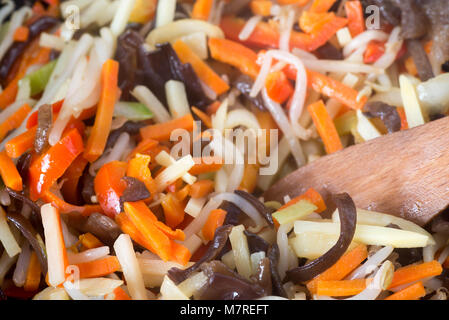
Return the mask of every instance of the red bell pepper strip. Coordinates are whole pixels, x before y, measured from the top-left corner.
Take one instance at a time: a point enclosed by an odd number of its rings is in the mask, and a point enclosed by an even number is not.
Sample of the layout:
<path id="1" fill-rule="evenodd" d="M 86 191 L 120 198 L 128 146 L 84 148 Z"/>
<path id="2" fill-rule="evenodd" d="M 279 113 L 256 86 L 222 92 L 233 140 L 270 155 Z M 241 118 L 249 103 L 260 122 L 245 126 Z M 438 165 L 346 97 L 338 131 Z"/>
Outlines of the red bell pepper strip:
<path id="1" fill-rule="evenodd" d="M 56 182 L 58 178 L 60 178 L 75 159 L 83 150 L 83 142 L 78 130 L 72 129 L 55 145 L 32 162 L 29 170 L 30 198 L 35 201 Z"/>

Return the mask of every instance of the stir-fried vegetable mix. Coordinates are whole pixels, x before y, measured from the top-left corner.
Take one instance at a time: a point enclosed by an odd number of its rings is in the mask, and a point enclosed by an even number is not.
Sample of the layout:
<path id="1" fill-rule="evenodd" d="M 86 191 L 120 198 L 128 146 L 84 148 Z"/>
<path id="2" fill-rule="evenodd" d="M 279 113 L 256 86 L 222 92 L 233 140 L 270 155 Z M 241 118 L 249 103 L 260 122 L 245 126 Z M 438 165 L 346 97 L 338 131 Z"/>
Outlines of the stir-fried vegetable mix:
<path id="1" fill-rule="evenodd" d="M 381 213 L 360 209 L 345 190 L 325 197 L 312 188 L 295 198 L 285 197 L 284 202 L 266 201 L 263 194 L 273 183 L 299 167 L 347 147 L 413 127 L 446 116 L 449 109 L 449 10 L 444 1 L 434 0 L 120 0 L 18 1 L 4 0 L 0 9 L 0 299 L 73 300 L 185 299 L 402 300 L 448 300 L 449 236 L 447 213 L 443 213 L 425 227 L 396 216 L 398 212 Z"/>

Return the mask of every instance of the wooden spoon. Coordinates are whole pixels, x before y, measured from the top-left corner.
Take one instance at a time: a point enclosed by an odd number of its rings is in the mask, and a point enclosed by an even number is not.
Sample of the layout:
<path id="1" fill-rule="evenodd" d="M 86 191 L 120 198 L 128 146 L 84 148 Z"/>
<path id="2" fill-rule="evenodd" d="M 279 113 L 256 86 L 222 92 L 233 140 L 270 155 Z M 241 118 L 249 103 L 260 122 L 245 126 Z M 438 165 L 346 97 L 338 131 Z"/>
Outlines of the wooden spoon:
<path id="1" fill-rule="evenodd" d="M 312 187 L 322 194 L 327 203 L 331 193 L 347 192 L 353 199 L 357 207 L 369 210 L 392 214 L 412 221 L 420 225 L 424 225 L 449 205 L 449 116 L 412 129 L 388 135 L 360 144 L 352 146 L 333 154 L 321 158 L 301 168 L 274 184 L 264 195 L 265 200 L 276 200 L 282 203 L 285 195 L 294 197 L 305 192 L 308 188 Z"/>

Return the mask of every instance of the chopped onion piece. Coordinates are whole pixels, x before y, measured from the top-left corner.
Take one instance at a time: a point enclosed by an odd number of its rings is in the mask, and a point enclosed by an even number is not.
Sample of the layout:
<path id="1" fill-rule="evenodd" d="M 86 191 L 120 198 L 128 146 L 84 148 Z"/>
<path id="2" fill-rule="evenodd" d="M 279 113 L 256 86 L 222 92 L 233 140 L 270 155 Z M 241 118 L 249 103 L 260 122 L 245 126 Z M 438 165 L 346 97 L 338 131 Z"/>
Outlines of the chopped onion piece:
<path id="1" fill-rule="evenodd" d="M 357 131 L 363 139 L 365 141 L 366 141 L 377 138 L 381 136 L 381 134 L 378 130 L 367 117 L 363 115 L 363 113 L 359 110 L 357 110 Z"/>
<path id="2" fill-rule="evenodd" d="M 190 198 L 185 207 L 184 211 L 191 216 L 195 218 L 196 217 L 198 216 L 207 200 L 206 196 L 201 198 Z"/>
<path id="3" fill-rule="evenodd" d="M 202 272 L 198 272 L 200 273 L 195 274 L 182 282 L 178 285 L 179 290 L 183 292 L 185 296 L 190 297 L 195 295 L 203 286 L 207 284 L 208 280 L 208 277 Z"/>
<path id="4" fill-rule="evenodd" d="M 352 41 L 352 37 L 348 27 L 345 27 L 337 31 L 336 35 L 337 37 L 337 39 L 341 47 L 343 47 L 350 43 Z"/>
<path id="5" fill-rule="evenodd" d="M 156 21 L 155 27 L 158 28 L 173 22 L 175 16 L 176 6 L 176 0 L 167 0 L 163 1 L 158 1 L 157 9 L 156 12 L 157 12 Z"/>
<path id="6" fill-rule="evenodd" d="M 100 247 L 86 250 L 79 253 L 72 253 L 68 250 L 68 259 L 71 265 L 72 264 L 76 264 L 88 262 L 97 260 L 105 257 L 110 254 L 110 250 L 108 246 L 102 246 L 104 247 Z"/>
<path id="7" fill-rule="evenodd" d="M 262 16 L 258 15 L 255 15 L 248 20 L 245 25 L 240 32 L 238 36 L 239 38 L 239 40 L 244 41 L 248 39 L 251 35 L 255 29 L 258 23 L 262 20 Z"/>
<path id="8" fill-rule="evenodd" d="M 0 259 L 0 285 L 2 285 L 4 280 L 5 275 L 6 275 L 14 264 L 15 264 L 18 259 L 19 255 L 15 255 L 14 257 L 10 257 L 6 251 L 5 249 Z"/>
<path id="9" fill-rule="evenodd" d="M 207 40 L 207 36 L 205 32 L 194 32 L 194 33 L 183 36 L 179 38 L 181 40 L 190 47 L 191 50 L 195 52 L 195 53 L 200 59 L 205 60 L 209 57 L 208 47 Z M 179 39 L 175 39 L 170 42 L 174 43 Z"/>
<path id="10" fill-rule="evenodd" d="M 281 225 L 278 229 L 277 236 L 277 246 L 278 244 L 280 254 L 278 266 L 278 271 L 281 278 L 282 279 L 285 277 L 286 273 L 289 268 L 289 258 L 291 247 L 290 249 L 288 238 L 288 233 L 292 230 L 293 226 L 292 222 Z"/>
<path id="11" fill-rule="evenodd" d="M 390 256 L 394 249 L 392 246 L 387 246 L 375 252 L 375 254 L 368 258 L 366 262 L 351 273 L 347 278 L 348 280 L 359 279 L 364 278 L 374 271 L 380 264 Z"/>
<path id="12" fill-rule="evenodd" d="M 163 281 L 163 282 L 160 288 L 161 298 L 161 300 L 187 300 L 189 299 L 170 278 L 166 275 L 165 274 Z"/>
<path id="13" fill-rule="evenodd" d="M 160 165 L 165 167 L 169 167 L 175 164 L 176 160 L 169 155 L 166 151 L 161 151 L 155 158 L 156 162 Z M 182 174 L 182 179 L 187 183 L 191 185 L 198 179 L 187 172 L 183 176 Z"/>
<path id="14" fill-rule="evenodd" d="M 193 167 L 195 163 L 191 155 L 187 155 L 169 166 L 165 169 L 157 176 L 155 177 L 155 181 L 157 188 L 159 192 L 165 189 L 169 185 L 178 179 L 182 177 L 187 174 L 189 170 Z"/>

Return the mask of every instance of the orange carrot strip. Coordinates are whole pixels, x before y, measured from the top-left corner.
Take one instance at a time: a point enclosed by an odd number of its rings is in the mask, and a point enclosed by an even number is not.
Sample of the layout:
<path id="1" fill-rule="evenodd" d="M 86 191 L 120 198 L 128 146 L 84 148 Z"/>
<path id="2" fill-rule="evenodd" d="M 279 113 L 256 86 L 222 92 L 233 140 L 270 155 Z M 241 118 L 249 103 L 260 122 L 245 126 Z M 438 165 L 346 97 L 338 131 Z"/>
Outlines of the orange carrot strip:
<path id="1" fill-rule="evenodd" d="M 173 48 L 176 52 L 180 60 L 184 63 L 190 63 L 198 76 L 202 81 L 214 91 L 217 95 L 221 95 L 229 90 L 229 85 L 212 69 L 202 60 L 195 53 L 189 46 L 182 41 L 178 40 L 173 44 Z"/>
<path id="2" fill-rule="evenodd" d="M 246 22 L 243 19 L 231 17 L 225 17 L 220 21 L 220 26 L 227 38 L 233 41 L 241 42 L 246 45 L 254 47 L 267 48 L 279 48 L 280 33 L 277 27 L 265 22 L 260 22 L 256 27 L 248 39 L 242 42 L 238 37 Z M 301 32 L 291 31 L 290 46 L 292 48 L 297 48 L 311 52 L 319 48 L 331 39 L 336 33 L 340 29 L 346 26 L 347 22 L 346 18 L 335 16 L 332 20 L 321 26 L 323 27 L 312 34 L 308 34 Z"/>
<path id="3" fill-rule="evenodd" d="M 52 205 L 58 209 L 61 214 L 64 214 L 76 212 L 81 214 L 85 216 L 88 216 L 93 213 L 103 213 L 103 210 L 100 205 L 90 205 L 78 206 L 70 204 L 66 202 L 53 193 L 47 190 L 47 191 L 43 193 L 41 197 L 43 201 L 47 203 L 51 203 Z"/>
<path id="4" fill-rule="evenodd" d="M 327 153 L 330 154 L 338 151 L 343 149 L 341 141 L 332 119 L 329 115 L 325 106 L 322 100 L 319 101 L 308 106 L 308 110 L 310 114 L 320 136 L 324 144 Z"/>
<path id="5" fill-rule="evenodd" d="M 98 104 L 94 125 L 86 145 L 86 149 L 84 153 L 84 157 L 91 162 L 95 161 L 103 154 L 111 126 L 114 109 L 115 104 L 118 98 L 118 73 L 119 65 L 116 61 L 109 59 L 103 65 L 101 75 L 101 82 L 102 86 L 100 100 Z"/>
<path id="6" fill-rule="evenodd" d="M 31 254 L 30 261 L 28 267 L 25 284 L 24 285 L 24 290 L 27 291 L 36 291 L 38 288 L 40 283 L 41 277 L 41 267 L 39 261 L 35 252 L 33 251 Z"/>
<path id="7" fill-rule="evenodd" d="M 200 159 L 194 157 L 195 164 L 189 171 L 190 174 L 194 175 L 198 175 L 203 173 L 214 172 L 220 170 L 223 165 L 223 160 L 219 157 L 204 157 Z"/>
<path id="8" fill-rule="evenodd" d="M 135 226 L 125 213 L 126 212 L 122 212 L 115 216 L 115 220 L 116 222 L 120 227 L 123 232 L 127 234 L 138 244 L 152 252 L 156 251 L 154 248 L 152 243 L 141 234 L 141 233 Z"/>
<path id="9" fill-rule="evenodd" d="M 184 129 L 190 131 L 192 131 L 194 127 L 194 120 L 192 115 L 188 114 L 188 115 L 163 123 L 151 125 L 145 127 L 140 129 L 140 132 L 144 140 L 145 139 L 151 139 L 159 141 L 165 141 L 170 139 L 171 132 L 176 129 Z"/>
<path id="10" fill-rule="evenodd" d="M 149 168 L 149 164 L 151 160 L 151 157 L 147 155 L 137 154 L 134 158 L 129 161 L 127 172 L 127 176 L 135 178 L 143 182 L 148 190 L 151 194 L 155 194 L 157 191 L 157 187 L 152 177 L 151 172 Z"/>
<path id="11" fill-rule="evenodd" d="M 114 300 L 132 300 L 129 296 L 121 287 L 117 287 L 113 292 L 114 296 Z"/>
<path id="12" fill-rule="evenodd" d="M 187 184 L 181 189 L 175 192 L 177 193 L 175 194 L 177 199 L 182 202 L 183 201 L 188 197 L 191 191 L 191 186 Z"/>
<path id="13" fill-rule="evenodd" d="M 256 63 L 257 59 L 257 55 L 255 52 L 241 44 L 230 40 L 214 38 L 210 38 L 208 43 L 212 58 L 219 61 L 230 65 L 235 67 L 245 74 L 255 79 L 259 72 L 259 65 Z"/>
<path id="14" fill-rule="evenodd" d="M 322 12 L 326 12 L 333 6 L 336 1 L 337 0 L 314 0 L 310 9 L 311 12 L 315 12 L 319 13 Z"/>
<path id="15" fill-rule="evenodd" d="M 367 64 L 373 63 L 377 61 L 384 54 L 386 50 L 385 45 L 386 41 L 371 40 L 368 44 L 364 54 L 364 63 Z"/>
<path id="16" fill-rule="evenodd" d="M 100 241 L 100 240 L 90 233 L 86 233 L 79 236 L 80 243 L 87 249 L 91 249 L 101 247 L 105 245 Z"/>
<path id="17" fill-rule="evenodd" d="M 318 13 L 307 11 L 303 11 L 299 20 L 299 25 L 303 31 L 309 34 L 317 34 L 321 30 L 322 30 L 325 25 L 330 22 L 335 18 L 335 13 L 331 12 Z"/>
<path id="18" fill-rule="evenodd" d="M 318 280 L 316 289 L 317 295 L 331 296 L 335 297 L 339 297 L 350 296 L 358 294 L 363 291 L 372 279 L 355 279 L 353 280 Z"/>
<path id="19" fill-rule="evenodd" d="M 188 263 L 191 257 L 191 253 L 187 248 L 180 244 L 174 241 L 171 242 L 172 246 L 172 260 L 184 266 Z"/>
<path id="20" fill-rule="evenodd" d="M 392 288 L 419 280 L 429 277 L 437 276 L 441 274 L 443 270 L 442 265 L 438 261 L 434 260 L 432 261 L 423 263 L 416 265 L 411 265 L 403 267 L 398 269 L 394 272 L 393 279 L 389 287 Z"/>
<path id="21" fill-rule="evenodd" d="M 34 142 L 37 129 L 37 125 L 21 134 L 8 141 L 5 145 L 5 150 L 9 157 L 13 158 L 17 158 L 30 149 L 34 146 Z"/>
<path id="22" fill-rule="evenodd" d="M 307 70 L 308 78 L 308 86 L 312 88 L 316 91 L 320 93 L 329 97 L 334 98 L 343 104 L 355 110 L 362 109 L 367 101 L 367 97 L 364 96 L 358 100 L 358 91 L 355 90 L 347 86 L 340 82 L 330 78 L 320 73 L 313 71 Z"/>
<path id="23" fill-rule="evenodd" d="M 294 4 L 300 6 L 304 6 L 311 0 L 277 0 L 277 3 L 281 5 L 287 5 Z"/>
<path id="24" fill-rule="evenodd" d="M 401 129 L 399 130 L 405 130 L 409 128 L 408 125 L 408 123 L 406 117 L 405 111 L 403 107 L 397 107 L 396 109 L 400 117 L 401 121 Z"/>
<path id="25" fill-rule="evenodd" d="M 121 268 L 118 259 L 114 256 L 104 258 L 87 262 L 75 264 L 78 268 L 80 273 L 80 278 L 92 278 L 105 276 L 120 270 Z"/>
<path id="26" fill-rule="evenodd" d="M 362 244 L 358 246 L 352 250 L 346 253 L 331 267 L 307 283 L 307 287 L 312 294 L 316 293 L 317 286 L 318 280 L 342 280 L 356 268 L 366 259 L 368 254 L 366 246 Z"/>
<path id="27" fill-rule="evenodd" d="M 147 152 L 157 146 L 159 142 L 151 139 L 143 139 L 130 154 L 127 158 L 127 161 L 129 161 L 133 158 L 138 154 L 147 154 Z"/>
<path id="28" fill-rule="evenodd" d="M 245 166 L 243 178 L 239 187 L 239 189 L 241 189 L 247 192 L 252 193 L 256 187 L 257 183 L 257 180 L 259 176 L 259 167 L 261 167 L 257 164 L 250 164 L 246 163 Z"/>
<path id="29" fill-rule="evenodd" d="M 327 208 L 323 198 L 321 196 L 315 189 L 311 188 L 309 188 L 305 193 L 294 198 L 280 208 L 278 209 L 281 210 L 298 202 L 301 200 L 307 200 L 311 202 L 318 207 L 318 208 L 316 212 L 320 213 L 324 211 Z"/>
<path id="30" fill-rule="evenodd" d="M 385 298 L 385 300 L 418 300 L 422 297 L 426 295 L 426 292 L 422 282 L 418 282 L 405 288 Z"/>
<path id="31" fill-rule="evenodd" d="M 268 74 L 265 85 L 268 94 L 271 99 L 278 103 L 282 104 L 290 98 L 293 94 L 294 90 L 293 86 L 282 71 L 274 72 Z"/>
<path id="32" fill-rule="evenodd" d="M 197 108 L 193 106 L 191 109 L 194 114 L 209 128 L 212 128 L 212 121 L 209 115 L 208 115 L 202 111 Z"/>
<path id="33" fill-rule="evenodd" d="M 193 198 L 201 198 L 211 193 L 214 189 L 214 182 L 210 180 L 202 180 L 195 182 L 191 187 L 190 192 L 190 196 Z"/>
<path id="34" fill-rule="evenodd" d="M 250 3 L 250 7 L 253 14 L 257 15 L 266 16 L 270 16 L 271 14 L 271 10 L 272 2 L 268 0 L 252 0 Z"/>
<path id="35" fill-rule="evenodd" d="M 205 240 L 211 241 L 214 237 L 215 231 L 218 227 L 222 226 L 226 217 L 227 212 L 225 210 L 219 209 L 215 209 L 210 212 L 210 213 L 207 220 L 202 229 L 202 234 Z"/>
<path id="36" fill-rule="evenodd" d="M 18 191 L 22 191 L 23 188 L 22 179 L 13 161 L 8 156 L 4 150 L 0 154 L 0 174 L 3 181 L 6 186 L 14 190 Z"/>
<path id="37" fill-rule="evenodd" d="M 27 104 L 25 104 L 21 107 L 4 121 L 4 122 L 0 124 L 0 141 L 2 141 L 10 131 L 15 129 L 19 127 L 31 110 L 31 107 Z"/>
<path id="38" fill-rule="evenodd" d="M 365 30 L 365 21 L 363 12 L 363 8 L 361 2 L 357 0 L 358 1 L 347 1 L 345 4 L 345 8 L 346 14 L 348 18 L 348 27 L 350 31 L 352 38 L 364 32 Z"/>
<path id="39" fill-rule="evenodd" d="M 204 20 L 208 21 L 212 8 L 214 0 L 196 0 L 192 10 L 192 18 L 195 19 Z"/>
<path id="40" fill-rule="evenodd" d="M 28 40 L 29 34 L 29 28 L 25 26 L 19 26 L 15 31 L 13 36 L 13 40 L 17 42 L 24 42 Z"/>
<path id="41" fill-rule="evenodd" d="M 185 215 L 183 207 L 180 202 L 172 193 L 168 193 L 162 198 L 161 203 L 164 213 L 166 224 L 172 228 L 174 228 L 180 224 L 183 220 Z"/>
<path id="42" fill-rule="evenodd" d="M 171 242 L 169 238 L 161 231 L 156 227 L 151 219 L 147 216 L 142 211 L 135 207 L 135 204 L 127 202 L 125 202 L 124 206 L 127 217 L 131 220 L 135 227 L 139 230 L 143 237 L 152 243 L 154 249 L 154 253 L 158 255 L 162 260 L 167 261 L 171 258 Z"/>
<path id="43" fill-rule="evenodd" d="M 413 59 L 414 58 L 410 56 L 405 60 L 404 65 L 408 73 L 414 76 L 416 76 L 418 75 L 418 71 L 415 63 Z"/>

